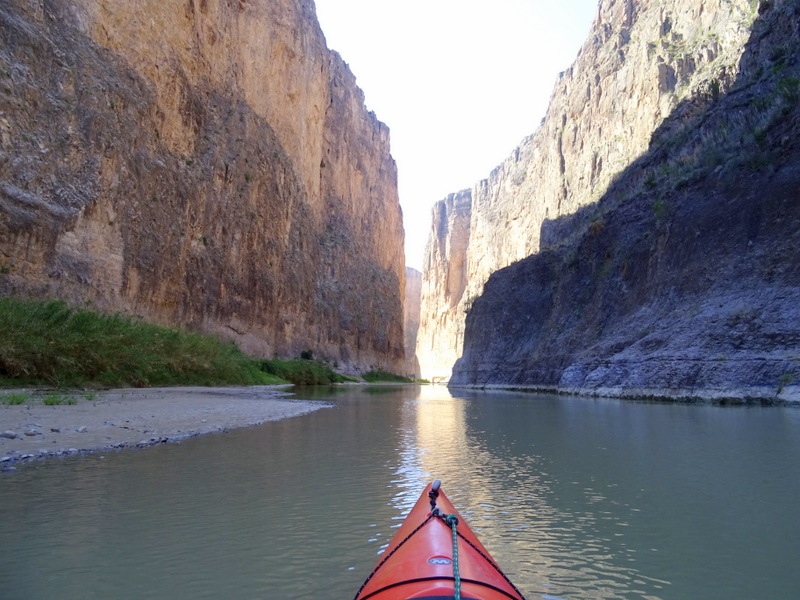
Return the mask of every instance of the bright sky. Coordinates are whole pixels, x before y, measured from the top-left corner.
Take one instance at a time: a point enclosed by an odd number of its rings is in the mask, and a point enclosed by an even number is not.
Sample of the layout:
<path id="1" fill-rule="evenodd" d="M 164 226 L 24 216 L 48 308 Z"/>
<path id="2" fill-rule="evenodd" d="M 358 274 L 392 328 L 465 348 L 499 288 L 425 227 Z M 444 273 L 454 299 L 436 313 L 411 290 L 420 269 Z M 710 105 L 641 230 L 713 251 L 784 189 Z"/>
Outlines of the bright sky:
<path id="1" fill-rule="evenodd" d="M 315 0 L 318 18 L 330 48 L 339 52 L 352 70 L 365 95 L 367 107 L 390 128 L 391 151 L 398 168 L 398 188 L 404 216 L 407 265 L 421 270 L 433 204 L 449 194 L 473 186 L 504 161 L 524 138 L 535 131 L 544 115 L 558 73 L 571 65 L 588 34 L 596 12 L 597 0 Z"/>

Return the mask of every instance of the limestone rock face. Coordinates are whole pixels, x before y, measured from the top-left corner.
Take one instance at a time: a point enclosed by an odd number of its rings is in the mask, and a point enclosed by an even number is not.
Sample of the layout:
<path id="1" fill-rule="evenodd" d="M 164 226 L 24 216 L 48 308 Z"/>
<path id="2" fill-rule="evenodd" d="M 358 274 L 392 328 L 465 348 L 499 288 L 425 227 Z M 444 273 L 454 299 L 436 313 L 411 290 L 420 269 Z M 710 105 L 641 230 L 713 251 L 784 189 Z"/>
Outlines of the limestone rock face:
<path id="1" fill-rule="evenodd" d="M 616 176 L 647 150 L 653 133 L 681 102 L 693 97 L 724 94 L 734 80 L 756 10 L 751 0 L 601 0 L 592 29 L 572 66 L 558 77 L 546 116 L 538 130 L 519 144 L 510 157 L 471 190 L 472 203 L 468 226 L 468 245 L 431 243 L 424 273 L 422 310 L 419 352 L 422 370 L 448 376 L 455 358 L 460 357 L 465 314 L 491 273 L 555 243 L 569 233 L 552 227 L 543 232 L 543 225 L 598 201 Z M 452 296 L 449 264 L 466 278 L 460 298 Z M 434 222 L 430 240 L 438 240 L 437 217 L 448 205 L 446 199 L 433 208 Z M 440 253 L 443 247 L 460 255 Z"/>
<path id="2" fill-rule="evenodd" d="M 406 266 L 405 275 L 404 327 L 405 333 L 405 344 L 406 360 L 404 373 L 418 378 L 420 373 L 419 362 L 416 356 L 416 341 L 419 328 L 422 273 L 415 269 Z"/>
<path id="3" fill-rule="evenodd" d="M 39 0 L 9 0 L 0 7 L 0 292 L 52 297 L 138 315 L 147 320 L 219 334 L 254 354 L 294 356 L 304 348 L 344 365 L 402 370 L 404 265 L 402 223 L 388 129 L 365 109 L 363 95 L 343 59 L 327 49 L 311 0 L 70 0 L 56 3 Z"/>
<path id="4" fill-rule="evenodd" d="M 433 381 L 445 380 L 449 378 L 452 365 L 460 355 L 463 339 L 464 314 L 458 310 L 463 303 L 468 281 L 466 257 L 470 240 L 470 221 L 472 213 L 472 190 L 465 190 L 449 196 L 434 207 L 431 232 L 426 249 L 421 295 L 420 327 L 417 338 L 417 356 L 423 378 Z"/>
<path id="5" fill-rule="evenodd" d="M 705 89 L 694 87 L 652 134 L 647 152 L 619 173 L 599 202 L 542 224 L 542 248 L 536 253 L 492 274 L 468 315 L 462 355 L 455 367 L 451 384 L 519 386 L 604 395 L 800 401 L 800 166 L 800 4 L 793 0 L 762 2 L 745 43 L 733 78 Z"/>

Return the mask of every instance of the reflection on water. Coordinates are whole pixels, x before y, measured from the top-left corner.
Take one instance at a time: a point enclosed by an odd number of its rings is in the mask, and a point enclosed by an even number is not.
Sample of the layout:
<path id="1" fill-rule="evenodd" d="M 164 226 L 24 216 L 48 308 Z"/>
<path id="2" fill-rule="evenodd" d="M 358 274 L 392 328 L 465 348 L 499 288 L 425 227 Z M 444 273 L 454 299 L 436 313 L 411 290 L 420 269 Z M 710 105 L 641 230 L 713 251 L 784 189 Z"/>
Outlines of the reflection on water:
<path id="1" fill-rule="evenodd" d="M 800 410 L 668 405 L 516 394 L 450 393 L 442 386 L 305 389 L 299 394 L 335 405 L 304 416 L 253 428 L 193 439 L 177 445 L 27 465 L 0 478 L 0 599 L 44 599 L 351 598 L 426 482 L 442 478 L 444 490 L 527 598 L 599 599 L 745 598 L 796 599 L 800 525 Z"/>
<path id="2" fill-rule="evenodd" d="M 608 499 L 592 486 L 581 488 L 583 500 L 590 508 L 582 514 L 574 514 L 549 501 L 555 487 L 542 467 L 545 463 L 541 456 L 529 453 L 514 455 L 501 446 L 487 447 L 487 430 L 468 429 L 466 409 L 472 402 L 464 397 L 453 397 L 447 389 L 439 387 L 428 391 L 423 399 L 404 405 L 401 418 L 402 447 L 398 449 L 401 460 L 397 470 L 396 493 L 392 500 L 400 515 L 407 513 L 427 481 L 438 478 L 446 482 L 446 489 L 477 533 L 494 539 L 495 557 L 515 581 L 525 580 L 535 582 L 532 588 L 569 597 L 580 597 L 588 590 L 597 598 L 626 598 L 634 594 L 640 597 L 663 588 L 668 582 L 655 579 L 637 571 L 626 549 L 618 547 L 621 528 L 629 525 L 620 516 L 620 511 L 600 510 Z M 526 438 L 532 423 L 516 431 L 512 418 L 501 432 L 501 445 L 511 438 L 516 443 Z M 479 422 L 480 412 L 473 410 L 471 417 L 476 426 Z M 620 565 L 613 559 L 618 556 L 625 557 Z M 538 542 L 531 547 L 532 538 Z"/>

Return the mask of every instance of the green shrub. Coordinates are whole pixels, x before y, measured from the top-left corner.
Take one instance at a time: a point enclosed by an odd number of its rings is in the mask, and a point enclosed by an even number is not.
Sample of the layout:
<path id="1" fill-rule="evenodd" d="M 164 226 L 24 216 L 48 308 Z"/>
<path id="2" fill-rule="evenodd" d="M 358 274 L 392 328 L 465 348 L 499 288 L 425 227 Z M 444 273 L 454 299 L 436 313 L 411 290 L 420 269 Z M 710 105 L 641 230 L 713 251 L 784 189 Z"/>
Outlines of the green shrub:
<path id="1" fill-rule="evenodd" d="M 656 219 L 659 222 L 663 221 L 669 213 L 670 208 L 666 201 L 662 199 L 658 199 L 653 202 L 652 207 L 653 212 Z"/>
<path id="2" fill-rule="evenodd" d="M 777 87 L 778 92 L 785 101 L 790 104 L 796 104 L 800 98 L 800 80 L 796 77 L 787 77 L 779 80 Z"/>
<path id="3" fill-rule="evenodd" d="M 717 78 L 711 81 L 709 88 L 709 93 L 713 102 L 717 102 L 720 96 L 721 86 L 720 82 Z"/>
<path id="4" fill-rule="evenodd" d="M 273 359 L 261 361 L 260 365 L 261 371 L 298 385 L 325 385 L 344 382 L 348 379 L 332 370 L 328 365 L 308 359 L 297 359 L 289 360 Z"/>
<path id="5" fill-rule="evenodd" d="M 372 370 L 362 376 L 364 380 L 371 383 L 380 382 L 410 383 L 411 381 L 409 378 L 381 370 Z"/>

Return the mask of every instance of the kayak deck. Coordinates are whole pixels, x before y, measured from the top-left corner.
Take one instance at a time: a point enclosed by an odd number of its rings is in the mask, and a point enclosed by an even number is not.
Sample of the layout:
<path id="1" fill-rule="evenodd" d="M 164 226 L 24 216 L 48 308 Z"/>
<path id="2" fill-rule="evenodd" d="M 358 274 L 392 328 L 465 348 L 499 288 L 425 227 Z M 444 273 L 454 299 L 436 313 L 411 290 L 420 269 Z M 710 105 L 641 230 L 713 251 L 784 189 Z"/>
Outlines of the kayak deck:
<path id="1" fill-rule="evenodd" d="M 456 596 L 463 600 L 525 600 L 521 594 L 503 572 L 440 488 L 440 482 L 436 481 L 427 486 L 386 549 L 382 557 L 353 600 L 453 600 Z"/>

